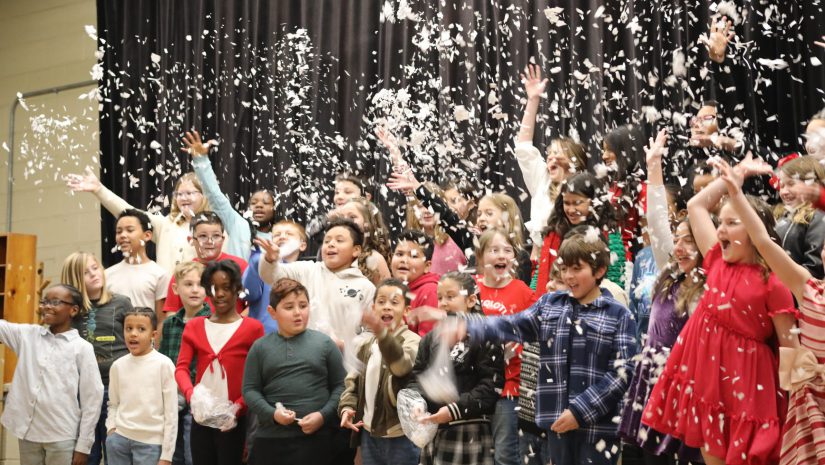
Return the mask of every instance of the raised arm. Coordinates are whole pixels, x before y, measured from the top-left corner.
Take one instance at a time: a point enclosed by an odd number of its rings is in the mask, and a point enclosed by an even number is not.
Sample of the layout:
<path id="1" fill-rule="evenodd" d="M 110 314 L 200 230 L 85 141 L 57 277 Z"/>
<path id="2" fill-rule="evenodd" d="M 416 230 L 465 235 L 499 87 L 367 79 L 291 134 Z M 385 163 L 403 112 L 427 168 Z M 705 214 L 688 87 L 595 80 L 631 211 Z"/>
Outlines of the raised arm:
<path id="1" fill-rule="evenodd" d="M 526 142 L 532 143 L 533 139 L 537 113 L 541 97 L 547 83 L 548 79 L 546 78 L 542 80 L 540 67 L 537 65 L 528 65 L 525 70 L 525 74 L 521 74 L 521 79 L 524 86 L 527 98 L 519 132 L 516 141 L 518 143 Z"/>
<path id="2" fill-rule="evenodd" d="M 794 262 L 781 246 L 772 240 L 767 230 L 755 211 L 750 205 L 741 190 L 744 177 L 724 161 L 720 161 L 717 166 L 721 173 L 721 180 L 727 189 L 731 205 L 739 216 L 749 235 L 752 243 L 773 272 L 789 289 L 800 303 L 803 299 L 805 285 L 812 275 L 802 266 Z"/>
<path id="3" fill-rule="evenodd" d="M 658 268 L 662 270 L 666 266 L 674 247 L 674 242 L 669 219 L 670 217 L 667 199 L 667 194 L 664 184 L 662 161 L 663 156 L 667 151 L 666 145 L 668 138 L 666 130 L 662 129 L 658 134 L 655 141 L 651 138 L 650 143 L 646 150 L 646 157 L 648 177 L 647 210 L 646 214 L 653 255 Z"/>

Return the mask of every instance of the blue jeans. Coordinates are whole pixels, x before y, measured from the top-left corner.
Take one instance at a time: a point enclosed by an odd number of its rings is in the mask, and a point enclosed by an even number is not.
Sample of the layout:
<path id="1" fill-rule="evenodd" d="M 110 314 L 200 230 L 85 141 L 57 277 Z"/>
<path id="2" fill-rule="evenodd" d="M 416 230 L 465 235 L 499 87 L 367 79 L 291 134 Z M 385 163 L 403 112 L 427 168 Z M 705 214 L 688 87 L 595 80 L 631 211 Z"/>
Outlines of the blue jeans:
<path id="1" fill-rule="evenodd" d="M 519 448 L 521 463 L 525 465 L 549 465 L 551 462 L 549 436 L 554 433 L 547 431 L 543 437 L 527 431 L 522 430 L 522 434 L 519 438 Z"/>
<path id="2" fill-rule="evenodd" d="M 362 429 L 361 436 L 361 451 L 362 465 L 419 465 L 420 450 L 405 436 L 394 438 L 388 438 L 372 437 L 367 431 Z"/>
<path id="3" fill-rule="evenodd" d="M 100 416 L 97 424 L 95 428 L 95 440 L 90 451 L 87 462 L 87 465 L 99 465 L 103 461 L 104 465 L 108 465 L 108 457 L 106 453 L 105 445 L 107 436 L 107 432 L 105 424 L 108 412 L 108 402 L 109 398 L 108 391 L 108 385 L 104 385 L 102 405 Z"/>
<path id="4" fill-rule="evenodd" d="M 616 439 L 610 440 L 605 440 L 605 448 L 600 452 L 597 450 L 596 445 L 588 442 L 585 434 L 579 431 L 573 431 L 561 434 L 550 432 L 548 434 L 548 440 L 550 448 L 550 456 L 554 464 L 585 465 L 616 465 L 621 454 L 620 440 Z M 606 457 L 605 452 L 610 452 L 610 458 Z M 616 446 L 616 453 L 612 452 L 613 446 Z"/>
<path id="5" fill-rule="evenodd" d="M 178 426 L 176 443 L 172 463 L 175 465 L 193 465 L 190 443 L 190 437 L 192 418 L 188 405 L 178 412 Z"/>
<path id="6" fill-rule="evenodd" d="M 518 454 L 519 449 L 518 418 L 516 410 L 518 403 L 517 398 L 500 398 L 496 404 L 494 413 L 492 417 L 491 427 L 494 443 L 494 461 L 496 465 L 520 465 Z"/>
<path id="7" fill-rule="evenodd" d="M 34 442 L 20 439 L 18 440 L 20 459 L 20 465 L 70 465 L 72 461 L 76 441 L 72 440 L 44 443 Z"/>
<path id="8" fill-rule="evenodd" d="M 160 459 L 161 453 L 161 445 L 157 444 L 148 444 L 136 441 L 123 437 L 115 432 L 108 436 L 106 440 L 106 452 L 109 462 L 113 465 L 156 465 Z"/>

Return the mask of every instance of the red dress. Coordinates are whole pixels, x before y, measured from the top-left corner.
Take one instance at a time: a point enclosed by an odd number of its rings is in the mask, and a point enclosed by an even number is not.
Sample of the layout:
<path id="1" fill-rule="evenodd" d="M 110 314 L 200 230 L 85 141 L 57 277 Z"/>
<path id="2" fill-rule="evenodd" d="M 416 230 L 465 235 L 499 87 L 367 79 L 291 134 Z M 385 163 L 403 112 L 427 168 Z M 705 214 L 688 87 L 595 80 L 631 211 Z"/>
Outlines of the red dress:
<path id="1" fill-rule="evenodd" d="M 721 247 L 717 244 L 708 253 L 703 264 L 707 274 L 706 290 L 697 308 L 678 337 L 662 374 L 656 383 L 644 412 L 642 422 L 661 432 L 678 438 L 690 447 L 701 448 L 711 455 L 724 459 L 727 465 L 776 463 L 779 458 L 782 419 L 787 407 L 778 385 L 778 361 L 771 340 L 776 338 L 771 317 L 777 313 L 793 311 L 793 299 L 788 289 L 771 272 L 766 283 L 762 266 L 726 263 L 721 256 Z"/>

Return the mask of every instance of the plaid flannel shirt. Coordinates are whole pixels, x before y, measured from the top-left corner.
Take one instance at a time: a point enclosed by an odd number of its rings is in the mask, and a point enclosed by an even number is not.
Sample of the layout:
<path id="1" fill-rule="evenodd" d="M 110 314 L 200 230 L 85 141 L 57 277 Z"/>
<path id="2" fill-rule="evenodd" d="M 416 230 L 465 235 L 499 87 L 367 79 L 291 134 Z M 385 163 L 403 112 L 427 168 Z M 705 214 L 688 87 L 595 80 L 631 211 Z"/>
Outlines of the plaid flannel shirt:
<path id="1" fill-rule="evenodd" d="M 630 312 L 603 288 L 602 295 L 589 305 L 581 305 L 565 291 L 543 295 L 532 307 L 517 314 L 483 319 L 468 315 L 468 333 L 472 342 L 487 340 L 499 342 L 538 342 L 540 349 L 538 380 L 536 395 L 536 424 L 546 431 L 568 407 L 581 425 L 578 431 L 585 433 L 588 442 L 595 443 L 600 439 L 616 439 L 618 427 L 613 418 L 619 415 L 622 400 L 632 374 L 632 357 L 640 350 L 636 336 L 636 325 Z"/>
<path id="2" fill-rule="evenodd" d="M 162 337 L 158 351 L 162 354 L 168 357 L 176 364 L 180 350 L 183 332 L 185 327 L 184 317 L 186 309 L 182 308 L 175 313 L 169 316 L 164 320 L 162 330 Z M 208 304 L 204 304 L 203 308 L 196 313 L 192 318 L 203 316 L 208 317 L 212 315 L 211 309 Z M 194 383 L 195 375 L 195 364 L 193 361 L 192 368 L 192 378 Z"/>

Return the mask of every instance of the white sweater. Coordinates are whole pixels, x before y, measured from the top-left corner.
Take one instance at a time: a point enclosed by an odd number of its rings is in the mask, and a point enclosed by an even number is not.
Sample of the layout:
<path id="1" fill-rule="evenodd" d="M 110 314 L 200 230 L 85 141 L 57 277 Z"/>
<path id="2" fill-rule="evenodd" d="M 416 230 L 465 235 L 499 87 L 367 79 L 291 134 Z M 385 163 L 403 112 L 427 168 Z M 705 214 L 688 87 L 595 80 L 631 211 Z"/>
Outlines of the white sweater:
<path id="1" fill-rule="evenodd" d="M 270 286 L 282 278 L 294 279 L 305 286 L 309 294 L 310 307 L 309 328 L 321 331 L 331 336 L 339 337 L 334 330 L 341 323 L 351 323 L 350 318 L 357 318 L 360 323 L 360 315 L 371 308 L 376 288 L 361 272 L 355 265 L 334 273 L 322 262 L 301 261 L 290 263 L 271 263 L 261 258 L 259 268 L 260 277 Z"/>
<path id="2" fill-rule="evenodd" d="M 532 241 L 540 247 L 543 242 L 542 232 L 553 209 L 553 205 L 551 201 L 549 192 L 550 184 L 550 179 L 545 160 L 536 147 L 529 142 L 516 142 L 514 152 L 524 179 L 525 184 L 531 196 L 530 218 L 525 224 Z"/>
<path id="3" fill-rule="evenodd" d="M 126 438 L 146 444 L 158 444 L 162 445 L 161 460 L 172 460 L 177 436 L 178 409 L 177 385 L 174 377 L 175 365 L 170 359 L 153 349 L 150 353 L 137 357 L 130 354 L 122 357 L 114 362 L 110 369 L 108 416 L 106 422 L 107 431 L 113 431 Z"/>

